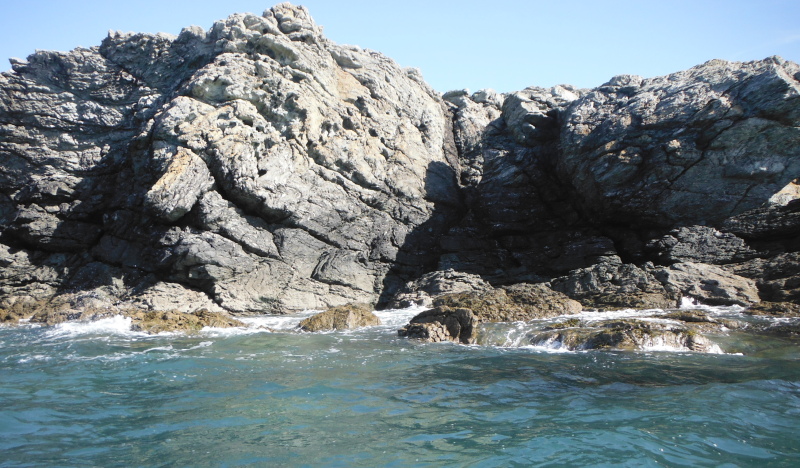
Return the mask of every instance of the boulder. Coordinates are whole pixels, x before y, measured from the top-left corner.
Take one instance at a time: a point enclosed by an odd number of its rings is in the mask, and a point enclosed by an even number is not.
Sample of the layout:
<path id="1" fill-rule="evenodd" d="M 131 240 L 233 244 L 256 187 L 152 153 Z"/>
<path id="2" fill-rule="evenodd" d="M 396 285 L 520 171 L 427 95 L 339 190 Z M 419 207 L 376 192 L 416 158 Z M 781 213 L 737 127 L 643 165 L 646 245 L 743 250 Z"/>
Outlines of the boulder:
<path id="1" fill-rule="evenodd" d="M 412 338 L 427 342 L 455 341 L 465 344 L 475 343 L 475 327 L 478 322 L 476 317 L 472 310 L 467 308 L 453 308 L 445 306 L 439 306 L 423 312 L 414 317 L 407 326 L 398 330 L 398 336 Z"/>
<path id="2" fill-rule="evenodd" d="M 301 321 L 298 326 L 300 330 L 308 332 L 314 332 L 338 330 L 345 330 L 363 327 L 380 325 L 381 323 L 377 316 L 373 312 L 370 306 L 363 304 L 349 304 L 347 305 L 335 307 Z"/>
<path id="3" fill-rule="evenodd" d="M 697 263 L 685 262 L 654 270 L 654 276 L 668 288 L 683 295 L 696 299 L 703 303 L 714 305 L 739 305 L 746 306 L 760 301 L 756 284 L 753 280 L 736 275 L 716 266 Z"/>
<path id="4" fill-rule="evenodd" d="M 432 307 L 434 299 L 445 294 L 468 292 L 482 293 L 494 289 L 490 284 L 477 275 L 454 271 L 452 270 L 439 271 L 428 273 L 415 280 L 408 283 L 399 291 L 395 295 L 387 307 L 394 308 L 402 308 L 417 305 Z"/>
<path id="5" fill-rule="evenodd" d="M 442 295 L 434 300 L 434 308 L 423 312 L 412 318 L 407 326 L 399 331 L 399 335 L 431 341 L 454 341 L 464 343 L 474 343 L 476 339 L 476 325 L 482 323 L 523 321 L 578 313 L 582 310 L 580 304 L 553 290 L 542 284 L 517 284 L 484 292 L 467 292 Z"/>
<path id="6" fill-rule="evenodd" d="M 666 288 L 653 273 L 653 265 L 649 264 L 642 268 L 632 264 L 623 264 L 617 258 L 616 261 L 599 263 L 591 267 L 572 271 L 569 275 L 553 279 L 550 283 L 551 288 L 579 301 L 584 307 L 589 308 L 608 310 L 633 308 L 638 309 L 674 308 L 680 305 L 680 296 L 676 290 Z"/>

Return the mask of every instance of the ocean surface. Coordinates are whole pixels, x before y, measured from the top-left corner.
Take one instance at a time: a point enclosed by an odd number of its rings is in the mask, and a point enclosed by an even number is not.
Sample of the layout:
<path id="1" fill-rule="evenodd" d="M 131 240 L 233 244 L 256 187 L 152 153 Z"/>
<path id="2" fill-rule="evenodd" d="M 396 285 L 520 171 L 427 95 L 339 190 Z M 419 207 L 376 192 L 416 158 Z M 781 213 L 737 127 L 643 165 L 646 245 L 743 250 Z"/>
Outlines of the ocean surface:
<path id="1" fill-rule="evenodd" d="M 650 349 L 638 351 L 564 351 L 555 344 L 534 347 L 526 338 L 531 330 L 546 322 L 495 327 L 481 345 L 425 344 L 396 337 L 396 329 L 422 309 L 379 312 L 385 325 L 344 332 L 302 335 L 291 330 L 306 313 L 293 316 L 252 318 L 248 329 L 208 329 L 196 335 L 147 335 L 129 331 L 129 322 L 122 318 L 45 328 L 29 326 L 0 328 L 0 466 L 67 467 L 163 466 L 220 467 L 251 466 L 407 467 L 448 466 L 693 466 L 800 466 L 800 346 L 777 338 L 741 338 L 731 331 L 711 338 L 721 346 L 717 354 L 699 354 L 684 350 Z M 738 308 L 706 308 L 713 314 L 743 319 Z M 639 313 L 625 310 L 607 316 L 634 316 Z"/>

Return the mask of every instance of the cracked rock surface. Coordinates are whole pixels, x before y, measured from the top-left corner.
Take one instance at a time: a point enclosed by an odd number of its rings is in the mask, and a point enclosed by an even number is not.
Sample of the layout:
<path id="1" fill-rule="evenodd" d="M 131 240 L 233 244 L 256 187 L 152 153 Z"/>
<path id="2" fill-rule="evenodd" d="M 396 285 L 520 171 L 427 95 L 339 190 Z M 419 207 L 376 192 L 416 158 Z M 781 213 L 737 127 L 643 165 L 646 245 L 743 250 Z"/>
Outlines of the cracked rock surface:
<path id="1" fill-rule="evenodd" d="M 305 8 L 282 3 L 260 15 L 235 14 L 206 30 L 192 25 L 178 35 L 110 33 L 100 46 L 68 52 L 37 51 L 25 61 L 12 60 L 13 71 L 0 74 L 0 307 L 68 295 L 70 301 L 147 309 L 261 314 L 336 307 L 350 303 L 393 304 L 430 302 L 443 292 L 488 292 L 501 285 L 546 282 L 588 307 L 672 304 L 680 293 L 719 303 L 751 304 L 760 300 L 797 301 L 800 240 L 800 66 L 776 57 L 745 63 L 714 61 L 664 77 L 618 76 L 592 91 L 565 85 L 500 94 L 490 90 L 435 93 L 416 70 L 402 68 L 380 53 L 328 41 Z"/>

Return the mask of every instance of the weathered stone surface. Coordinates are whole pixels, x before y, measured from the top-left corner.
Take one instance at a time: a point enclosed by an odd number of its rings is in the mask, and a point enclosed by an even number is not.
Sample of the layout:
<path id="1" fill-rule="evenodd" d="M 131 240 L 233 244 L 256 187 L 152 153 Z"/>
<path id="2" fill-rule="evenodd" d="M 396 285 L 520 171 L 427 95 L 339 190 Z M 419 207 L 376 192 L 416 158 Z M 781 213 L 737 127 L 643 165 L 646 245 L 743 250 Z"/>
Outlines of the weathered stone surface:
<path id="1" fill-rule="evenodd" d="M 377 316 L 373 312 L 370 306 L 363 304 L 349 304 L 347 305 L 335 307 L 303 320 L 299 323 L 298 328 L 304 331 L 311 332 L 338 330 L 345 330 L 363 327 L 380 325 L 381 323 Z"/>
<path id="2" fill-rule="evenodd" d="M 557 165 L 561 177 L 575 188 L 585 209 L 598 220 L 627 223 L 643 226 L 708 225 L 717 228 L 728 218 L 762 206 L 794 180 L 800 171 L 800 110 L 800 84 L 796 77 L 800 69 L 797 64 L 773 57 L 760 61 L 737 63 L 715 60 L 668 76 L 649 79 L 633 76 L 620 76 L 579 98 L 568 110 L 561 133 L 562 152 Z"/>
<path id="3" fill-rule="evenodd" d="M 666 268 L 661 268 L 654 272 L 654 276 L 668 288 L 689 297 L 695 298 L 706 304 L 721 305 L 749 305 L 760 301 L 756 284 L 753 280 L 736 275 L 716 266 L 687 262 L 674 264 Z"/>
<path id="4" fill-rule="evenodd" d="M 569 275 L 553 279 L 550 283 L 551 288 L 579 301 L 584 307 L 599 309 L 616 309 L 635 308 L 639 309 L 662 308 L 674 308 L 680 304 L 680 295 L 673 289 L 667 289 L 654 275 L 651 268 L 645 269 L 632 264 L 622 264 L 618 258 L 616 262 L 599 263 L 591 267 L 572 271 Z"/>
<path id="5" fill-rule="evenodd" d="M 690 227 L 683 227 L 672 231 L 667 235 L 648 244 L 649 248 L 657 252 L 658 260 L 664 264 L 683 262 L 722 264 L 741 262 L 756 257 L 759 253 L 747 246 L 744 240 L 731 233 L 723 233 L 713 228 L 704 226 L 694 226 Z"/>
<path id="6" fill-rule="evenodd" d="M 455 91 L 438 97 L 415 70 L 403 69 L 379 53 L 329 42 L 304 8 L 283 3 L 258 15 L 236 14 L 206 30 L 191 26 L 178 35 L 110 33 L 99 47 L 62 52 L 39 51 L 0 75 L 0 301 L 47 300 L 67 292 L 92 292 L 106 307 L 122 302 L 138 307 L 173 309 L 186 302 L 239 314 L 276 313 L 365 301 L 385 307 L 406 284 L 436 270 L 476 276 L 493 286 L 580 276 L 574 270 L 629 270 L 618 277 L 644 277 L 625 265 L 670 264 L 716 264 L 755 281 L 763 299 L 797 301 L 799 284 L 790 259 L 800 250 L 800 149 L 800 66 L 775 57 L 748 63 L 714 61 L 664 77 L 618 76 L 594 91 L 564 85 L 508 93 Z M 591 307 L 664 307 L 682 290 L 703 290 L 700 276 L 671 272 L 683 278 L 665 293 L 650 280 L 585 280 L 596 286 L 571 292 Z M 420 302 L 463 281 L 437 282 L 435 273 L 406 288 L 404 302 Z M 480 281 L 468 280 L 464 290 L 484 290 Z M 726 301 L 753 302 L 748 292 Z"/>
<path id="7" fill-rule="evenodd" d="M 3 249 L 19 254 L 21 247 L 38 259 L 42 252 L 92 254 L 53 265 L 56 277 L 30 285 L 45 273 L 41 266 L 9 265 L 3 274 L 18 293 L 24 287 L 43 296 L 72 279 L 70 273 L 95 260 L 116 266 L 122 275 L 151 274 L 150 283 L 175 284 L 201 292 L 222 308 L 239 313 L 278 312 L 362 301 L 375 302 L 436 263 L 437 235 L 460 205 L 452 131 L 443 102 L 415 70 L 404 70 L 381 54 L 329 42 L 304 8 L 282 3 L 259 16 L 238 14 L 216 23 L 208 32 L 193 26 L 177 36 L 111 33 L 100 47 L 63 53 L 38 52 L 0 77 L 0 181 L 0 211 Z"/>
<path id="8" fill-rule="evenodd" d="M 408 283 L 397 293 L 388 306 L 394 308 L 401 308 L 416 305 L 431 307 L 435 298 L 445 294 L 468 292 L 482 293 L 494 289 L 490 284 L 476 275 L 449 270 L 432 272 L 424 275 L 418 279 Z"/>

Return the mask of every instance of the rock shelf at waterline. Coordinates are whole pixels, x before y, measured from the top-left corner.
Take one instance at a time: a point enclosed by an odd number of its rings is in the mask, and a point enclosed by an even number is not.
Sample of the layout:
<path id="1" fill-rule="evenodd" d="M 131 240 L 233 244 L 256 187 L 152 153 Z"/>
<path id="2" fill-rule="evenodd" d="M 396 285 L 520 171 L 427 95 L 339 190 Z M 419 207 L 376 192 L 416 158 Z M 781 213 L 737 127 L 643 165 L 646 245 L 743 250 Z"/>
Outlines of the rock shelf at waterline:
<path id="1" fill-rule="evenodd" d="M 425 83 L 420 72 L 402 68 L 380 53 L 329 41 L 304 7 L 281 4 L 258 15 L 236 14 L 205 29 L 190 26 L 177 35 L 111 33 L 99 46 L 64 52 L 38 51 L 0 75 L 0 305 L 5 311 L 55 303 L 79 317 L 94 311 L 137 310 L 143 313 L 217 314 L 225 320 L 365 303 L 380 309 L 412 304 L 432 305 L 442 294 L 470 292 L 490 302 L 509 288 L 532 288 L 573 307 L 598 310 L 676 308 L 684 296 L 706 305 L 747 307 L 762 302 L 798 304 L 800 288 L 800 66 L 777 57 L 744 63 L 715 60 L 663 77 L 616 76 L 596 89 L 530 87 L 513 93 L 453 91 L 440 95 Z M 791 305 L 771 309 L 791 313 Z"/>
<path id="2" fill-rule="evenodd" d="M 427 343 L 431 346 L 461 343 L 472 347 L 523 349 L 546 353 L 591 352 L 670 352 L 708 354 L 732 354 L 756 357 L 786 353 L 800 345 L 800 318 L 785 318 L 757 309 L 745 309 L 739 306 L 699 306 L 686 298 L 680 309 L 624 309 L 612 311 L 582 310 L 561 310 L 526 320 L 500 320 L 502 306 L 476 312 L 462 308 L 475 318 L 468 338 L 451 333 L 452 324 L 431 319 L 441 313 L 421 306 L 370 312 L 364 305 L 332 308 L 328 311 L 307 310 L 299 313 L 243 317 L 238 320 L 205 311 L 197 313 L 125 311 L 84 313 L 78 316 L 41 309 L 33 316 L 14 321 L 6 319 L 0 327 L 17 327 L 22 330 L 45 327 L 47 335 L 100 337 L 121 335 L 141 339 L 167 337 L 177 339 L 262 334 L 276 334 L 288 337 L 316 334 L 340 336 L 367 336 L 388 346 L 397 340 Z M 518 304 L 513 304 L 505 313 L 519 313 L 524 309 Z M 456 298 L 444 298 L 438 303 L 453 302 Z M 329 324 L 316 329 L 312 325 Z M 463 301 L 465 295 L 456 295 Z"/>

